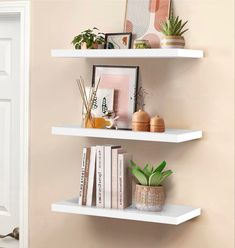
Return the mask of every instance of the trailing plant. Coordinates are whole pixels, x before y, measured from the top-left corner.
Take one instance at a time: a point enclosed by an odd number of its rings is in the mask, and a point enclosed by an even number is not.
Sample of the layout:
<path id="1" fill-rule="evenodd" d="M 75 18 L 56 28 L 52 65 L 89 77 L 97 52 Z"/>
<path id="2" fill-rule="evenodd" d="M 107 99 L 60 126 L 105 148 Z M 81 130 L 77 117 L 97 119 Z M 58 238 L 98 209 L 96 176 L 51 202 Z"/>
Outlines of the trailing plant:
<path id="1" fill-rule="evenodd" d="M 163 171 L 165 168 L 167 164 L 166 161 L 161 162 L 160 164 L 156 166 L 152 166 L 148 164 L 145 165 L 144 169 L 141 169 L 138 165 L 137 167 L 136 163 L 131 160 L 131 162 L 130 160 L 131 166 L 127 168 L 129 168 L 132 174 L 135 178 L 139 184 L 146 186 L 160 186 L 163 182 L 168 177 L 173 173 L 172 170 L 169 170 Z"/>
<path id="2" fill-rule="evenodd" d="M 80 49 L 82 44 L 82 43 L 86 43 L 88 49 L 89 48 L 93 48 L 93 44 L 95 43 L 99 44 L 103 44 L 105 43 L 104 34 L 99 32 L 98 33 L 96 32 L 100 30 L 98 28 L 94 27 L 93 29 L 89 29 L 85 30 L 78 35 L 74 37 L 74 38 L 71 43 L 75 46 L 75 49 Z"/>
<path id="3" fill-rule="evenodd" d="M 184 29 L 185 25 L 189 22 L 188 21 L 184 22 L 180 19 L 179 20 L 179 16 L 175 17 L 172 13 L 169 18 L 165 21 L 161 23 L 161 32 L 166 36 L 181 36 L 189 29 Z"/>

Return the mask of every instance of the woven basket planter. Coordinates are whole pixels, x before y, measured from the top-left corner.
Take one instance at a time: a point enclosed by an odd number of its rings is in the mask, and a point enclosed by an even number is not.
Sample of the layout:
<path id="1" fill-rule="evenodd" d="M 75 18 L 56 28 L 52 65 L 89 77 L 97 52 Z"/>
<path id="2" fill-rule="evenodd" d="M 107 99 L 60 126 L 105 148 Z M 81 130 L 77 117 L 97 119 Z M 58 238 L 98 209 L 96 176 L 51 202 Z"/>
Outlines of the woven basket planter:
<path id="1" fill-rule="evenodd" d="M 149 211 L 161 211 L 165 202 L 165 194 L 164 187 L 162 186 L 144 186 L 136 184 L 135 196 L 136 208 L 140 210 Z"/>
<path id="2" fill-rule="evenodd" d="M 165 36 L 161 41 L 161 47 L 164 48 L 179 48 L 183 49 L 185 46 L 185 41 L 183 36 Z"/>

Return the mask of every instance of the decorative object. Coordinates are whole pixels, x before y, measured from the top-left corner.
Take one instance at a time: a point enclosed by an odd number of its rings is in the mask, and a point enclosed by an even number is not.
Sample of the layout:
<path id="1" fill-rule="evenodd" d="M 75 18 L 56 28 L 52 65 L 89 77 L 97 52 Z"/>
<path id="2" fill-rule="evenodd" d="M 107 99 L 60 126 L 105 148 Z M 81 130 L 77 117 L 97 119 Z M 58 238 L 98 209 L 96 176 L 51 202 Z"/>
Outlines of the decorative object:
<path id="1" fill-rule="evenodd" d="M 125 32 L 132 32 L 134 39 L 143 40 L 148 40 L 152 48 L 160 48 L 160 40 L 162 36 L 161 31 L 161 25 L 160 25 L 162 21 L 169 17 L 170 9 L 170 0 L 127 0 L 126 16 L 125 21 L 125 26 L 124 28 Z"/>
<path id="2" fill-rule="evenodd" d="M 116 129 L 117 131 L 118 127 L 117 121 L 119 118 L 119 116 L 117 116 L 116 117 L 115 112 L 109 111 L 107 111 L 103 117 L 109 122 L 109 125 L 106 125 L 106 128 L 111 129 Z"/>
<path id="3" fill-rule="evenodd" d="M 132 121 L 132 130 L 135 131 L 145 131 L 149 132 L 150 130 L 150 117 L 147 112 L 143 111 L 144 110 L 139 110 L 133 114 Z"/>
<path id="4" fill-rule="evenodd" d="M 134 49 L 146 49 L 151 48 L 151 46 L 148 40 L 135 40 L 134 43 Z"/>
<path id="5" fill-rule="evenodd" d="M 151 118 L 150 125 L 150 132 L 165 132 L 165 126 L 164 119 L 158 116 L 154 116 L 156 117 Z"/>
<path id="6" fill-rule="evenodd" d="M 129 168 L 132 174 L 137 182 L 136 186 L 135 195 L 136 208 L 140 210 L 151 211 L 161 211 L 165 201 L 165 193 L 164 188 L 162 185 L 163 181 L 173 173 L 171 170 L 163 171 L 166 166 L 166 162 L 164 161 L 158 165 L 159 166 L 154 167 L 148 164 L 142 169 L 138 166 L 131 159 L 131 165 Z"/>
<path id="7" fill-rule="evenodd" d="M 92 84 L 94 88 L 100 77 L 100 88 L 114 89 L 114 112 L 119 118 L 117 121 L 119 129 L 131 129 L 131 123 L 132 115 L 136 109 L 136 102 L 135 98 L 138 82 L 139 66 L 119 66 L 97 65 L 93 65 L 93 71 Z"/>
<path id="8" fill-rule="evenodd" d="M 77 81 L 78 88 L 80 92 L 82 100 L 84 105 L 85 111 L 83 114 L 83 121 L 82 126 L 86 128 L 91 128 L 95 127 L 94 120 L 91 113 L 92 106 L 94 102 L 94 98 L 98 89 L 100 81 L 100 78 L 99 78 L 97 83 L 94 87 L 93 84 L 90 88 L 89 93 L 86 92 L 84 79 L 80 76 L 80 79 L 75 80 Z"/>
<path id="9" fill-rule="evenodd" d="M 174 16 L 172 13 L 171 16 L 165 21 L 161 24 L 161 28 L 162 32 L 165 36 L 161 41 L 161 47 L 164 48 L 184 48 L 185 46 L 185 41 L 183 36 L 182 35 L 189 29 L 184 29 L 185 25 L 189 22 L 188 21 L 184 22 L 180 19 L 179 20 L 179 16 L 175 17 Z"/>
<path id="10" fill-rule="evenodd" d="M 144 110 L 145 102 L 145 98 L 148 93 L 147 92 L 141 85 L 137 90 L 136 93 L 135 98 L 136 100 L 137 110 Z"/>
<path id="11" fill-rule="evenodd" d="M 113 111 L 114 103 L 114 89 L 110 89 L 102 88 L 99 87 L 99 88 L 94 96 L 91 112 L 91 114 L 95 117 L 104 117 L 102 116 L 108 112 L 106 111 Z M 90 90 L 89 88 L 90 87 L 86 87 L 86 91 L 88 95 Z"/>
<path id="12" fill-rule="evenodd" d="M 106 33 L 105 36 L 105 48 L 108 49 L 127 49 L 131 48 L 132 34 L 133 33 Z"/>
<path id="13" fill-rule="evenodd" d="M 104 34 L 97 31 L 99 31 L 100 30 L 95 27 L 92 29 L 88 29 L 82 32 L 78 35 L 74 37 L 73 41 L 71 42 L 75 47 L 75 49 L 91 49 L 104 48 L 105 41 Z"/>

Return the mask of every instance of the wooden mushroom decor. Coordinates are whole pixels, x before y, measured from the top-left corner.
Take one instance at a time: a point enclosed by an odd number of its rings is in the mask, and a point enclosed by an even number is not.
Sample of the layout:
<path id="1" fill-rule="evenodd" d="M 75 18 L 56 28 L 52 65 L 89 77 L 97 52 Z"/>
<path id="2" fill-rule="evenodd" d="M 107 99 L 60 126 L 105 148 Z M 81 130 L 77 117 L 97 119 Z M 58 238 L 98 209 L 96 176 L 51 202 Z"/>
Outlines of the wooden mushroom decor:
<path id="1" fill-rule="evenodd" d="M 135 131 L 150 131 L 150 117 L 148 113 L 142 110 L 140 110 L 138 111 L 133 114 L 132 121 L 132 130 Z"/>
<path id="2" fill-rule="evenodd" d="M 164 119 L 158 116 L 154 116 L 156 117 L 151 118 L 150 125 L 150 131 L 153 132 L 165 132 L 165 126 Z"/>

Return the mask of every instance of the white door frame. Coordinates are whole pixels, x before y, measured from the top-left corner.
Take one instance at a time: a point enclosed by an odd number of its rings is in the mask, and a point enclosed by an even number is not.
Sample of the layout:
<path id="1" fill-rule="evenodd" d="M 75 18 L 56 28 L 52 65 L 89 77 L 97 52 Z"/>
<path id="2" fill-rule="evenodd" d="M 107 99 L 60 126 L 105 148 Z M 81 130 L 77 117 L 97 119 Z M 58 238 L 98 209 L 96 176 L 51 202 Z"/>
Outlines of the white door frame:
<path id="1" fill-rule="evenodd" d="M 5 1 L 3 2 L 0 0 L 0 14 L 2 13 L 6 14 L 9 13 L 18 13 L 20 16 L 20 28 L 21 26 L 20 42 L 20 104 L 20 166 L 20 221 L 19 225 L 20 229 L 20 248 L 28 248 L 28 216 L 29 202 L 28 198 L 29 190 L 28 186 L 29 174 L 29 59 L 30 37 L 30 5 L 29 1 Z"/>

